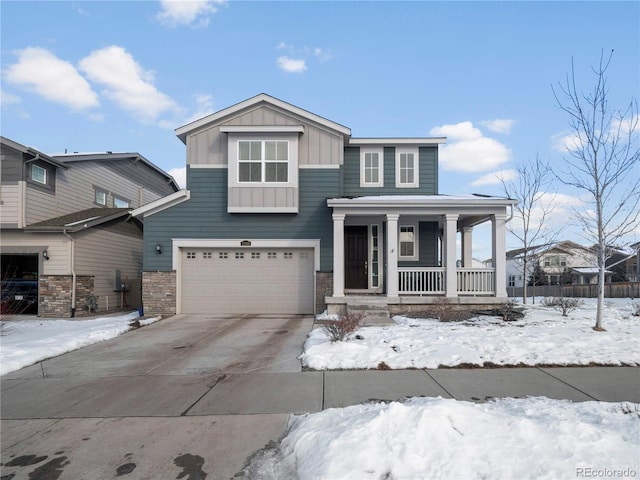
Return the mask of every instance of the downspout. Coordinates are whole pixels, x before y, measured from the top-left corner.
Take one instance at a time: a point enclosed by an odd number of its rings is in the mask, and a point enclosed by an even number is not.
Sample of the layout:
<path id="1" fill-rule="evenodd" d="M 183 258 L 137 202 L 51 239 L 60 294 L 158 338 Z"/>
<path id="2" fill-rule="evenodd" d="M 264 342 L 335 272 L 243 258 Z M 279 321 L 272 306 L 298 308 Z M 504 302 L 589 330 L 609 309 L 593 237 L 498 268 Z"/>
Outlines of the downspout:
<path id="1" fill-rule="evenodd" d="M 76 280 L 77 278 L 75 270 L 75 247 L 74 240 L 72 236 L 68 234 L 65 228 L 62 233 L 70 240 L 71 244 L 71 261 L 72 283 L 72 293 L 71 318 L 75 317 L 76 306 Z"/>

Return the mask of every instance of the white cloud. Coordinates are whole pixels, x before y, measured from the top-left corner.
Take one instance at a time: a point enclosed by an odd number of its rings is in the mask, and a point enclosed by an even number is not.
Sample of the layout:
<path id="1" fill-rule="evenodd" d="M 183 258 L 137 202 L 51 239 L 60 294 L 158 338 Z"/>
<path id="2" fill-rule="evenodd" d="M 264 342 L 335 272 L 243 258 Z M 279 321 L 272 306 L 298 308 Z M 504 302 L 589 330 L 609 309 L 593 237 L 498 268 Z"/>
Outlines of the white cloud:
<path id="1" fill-rule="evenodd" d="M 9 93 L 7 93 L 4 89 L 0 88 L 0 105 L 4 106 L 17 104 L 21 103 L 21 99 L 19 96 Z"/>
<path id="2" fill-rule="evenodd" d="M 439 161 L 445 170 L 469 172 L 477 172 L 494 169 L 511 159 L 511 149 L 494 139 L 486 136 L 468 120 L 457 124 L 444 125 L 431 129 L 430 134 L 436 136 L 444 136 L 448 138 L 447 143 L 440 148 Z"/>
<path id="3" fill-rule="evenodd" d="M 92 81 L 105 86 L 104 94 L 122 108 L 128 111 L 141 121 L 147 123 L 156 122 L 159 116 L 168 111 L 176 112 L 179 108 L 171 98 L 157 90 L 153 83 L 153 72 L 144 70 L 124 48 L 117 46 L 110 46 L 93 52 L 80 61 L 80 68 L 88 77 Z"/>
<path id="4" fill-rule="evenodd" d="M 196 108 L 193 114 L 192 114 L 183 121 L 183 125 L 187 124 L 200 119 L 214 113 L 214 100 L 212 95 L 208 94 L 195 94 L 194 97 L 196 104 Z"/>
<path id="5" fill-rule="evenodd" d="M 180 188 L 186 188 L 186 167 L 183 167 L 179 168 L 174 168 L 169 170 L 168 172 L 176 181 Z"/>
<path id="6" fill-rule="evenodd" d="M 308 69 L 304 59 L 293 59 L 286 56 L 282 56 L 277 59 L 277 63 L 280 68 L 285 71 L 289 73 L 301 73 Z"/>
<path id="7" fill-rule="evenodd" d="M 314 50 L 314 54 L 318 59 L 320 62 L 324 62 L 330 60 L 332 57 L 330 53 L 320 48 L 315 48 Z"/>
<path id="8" fill-rule="evenodd" d="M 515 123 L 515 120 L 509 119 L 495 119 L 493 120 L 486 120 L 479 123 L 484 126 L 491 131 L 497 133 L 502 134 L 506 134 L 510 133 L 511 129 Z"/>
<path id="9" fill-rule="evenodd" d="M 30 47 L 25 49 L 17 51 L 18 61 L 4 70 L 4 77 L 7 82 L 32 91 L 50 101 L 64 105 L 76 111 L 97 107 L 99 103 L 98 96 L 92 89 L 89 83 L 80 74 L 72 64 L 57 57 L 52 53 L 45 49 L 37 47 Z"/>
<path id="10" fill-rule="evenodd" d="M 517 172 L 511 168 L 507 170 L 501 170 L 490 173 L 482 176 L 477 179 L 470 184 L 473 186 L 479 186 L 494 185 L 501 184 L 503 181 L 507 182 L 512 180 L 517 177 Z"/>
<path id="11" fill-rule="evenodd" d="M 221 5 L 226 4 L 226 0 L 161 0 L 161 10 L 155 17 L 159 22 L 168 27 L 187 26 L 194 28 L 204 28 L 208 26 L 210 22 L 210 17 L 217 12 L 217 5 Z"/>

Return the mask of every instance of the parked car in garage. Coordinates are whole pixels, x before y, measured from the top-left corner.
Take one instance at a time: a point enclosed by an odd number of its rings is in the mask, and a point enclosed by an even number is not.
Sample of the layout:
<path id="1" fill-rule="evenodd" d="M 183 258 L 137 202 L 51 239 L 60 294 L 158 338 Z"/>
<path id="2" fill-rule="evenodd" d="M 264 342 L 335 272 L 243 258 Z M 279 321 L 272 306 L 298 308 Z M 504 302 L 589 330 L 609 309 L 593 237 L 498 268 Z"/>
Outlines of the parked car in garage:
<path id="1" fill-rule="evenodd" d="M 13 279 L 2 280 L 1 291 L 1 304 L 0 308 L 3 315 L 14 314 L 37 314 L 38 292 L 38 280 Z"/>

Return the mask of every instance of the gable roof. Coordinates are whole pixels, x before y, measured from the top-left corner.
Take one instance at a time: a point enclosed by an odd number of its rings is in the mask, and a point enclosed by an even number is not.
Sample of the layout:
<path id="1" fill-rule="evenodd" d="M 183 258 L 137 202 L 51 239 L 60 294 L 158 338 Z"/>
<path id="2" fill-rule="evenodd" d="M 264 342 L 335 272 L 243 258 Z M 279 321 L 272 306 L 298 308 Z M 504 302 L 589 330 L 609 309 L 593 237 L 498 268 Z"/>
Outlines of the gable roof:
<path id="1" fill-rule="evenodd" d="M 67 164 L 72 164 L 78 162 L 83 162 L 88 161 L 106 163 L 122 160 L 130 160 L 134 162 L 141 162 L 166 180 L 167 183 L 176 191 L 181 190 L 173 177 L 140 154 L 136 152 L 102 152 L 100 153 L 79 153 L 54 155 L 53 158 L 61 161 Z"/>
<path id="2" fill-rule="evenodd" d="M 131 208 L 100 208 L 96 207 L 49 219 L 30 225 L 25 228 L 26 231 L 55 232 L 61 232 L 66 231 L 71 233 L 91 228 L 110 221 L 123 218 L 125 219 L 130 217 Z"/>
<path id="3" fill-rule="evenodd" d="M 69 168 L 65 164 L 48 155 L 33 148 L 26 146 L 2 136 L 0 136 L 0 143 L 6 146 L 24 154 L 31 156 L 32 158 L 26 161 L 31 161 L 40 160 L 50 164 L 53 166 L 65 169 Z"/>
<path id="4" fill-rule="evenodd" d="M 253 97 L 214 113 L 180 127 L 175 130 L 176 134 L 182 142 L 186 144 L 186 136 L 190 133 L 212 123 L 219 121 L 228 116 L 256 106 L 260 104 L 267 104 L 284 110 L 330 129 L 337 131 L 346 136 L 351 136 L 351 131 L 349 128 L 308 111 L 288 103 L 266 94 L 262 93 Z"/>

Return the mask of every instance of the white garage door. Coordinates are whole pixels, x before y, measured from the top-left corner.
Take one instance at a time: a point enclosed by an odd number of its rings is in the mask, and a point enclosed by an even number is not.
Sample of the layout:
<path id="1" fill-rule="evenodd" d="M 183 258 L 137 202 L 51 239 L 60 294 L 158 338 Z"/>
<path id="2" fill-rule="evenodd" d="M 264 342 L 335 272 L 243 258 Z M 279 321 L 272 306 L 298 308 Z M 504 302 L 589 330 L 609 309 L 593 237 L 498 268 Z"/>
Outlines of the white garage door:
<path id="1" fill-rule="evenodd" d="M 314 249 L 292 248 L 244 248 L 240 249 L 228 248 L 181 248 L 182 313 L 245 314 L 312 314 L 314 309 Z"/>

